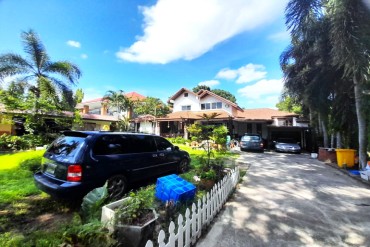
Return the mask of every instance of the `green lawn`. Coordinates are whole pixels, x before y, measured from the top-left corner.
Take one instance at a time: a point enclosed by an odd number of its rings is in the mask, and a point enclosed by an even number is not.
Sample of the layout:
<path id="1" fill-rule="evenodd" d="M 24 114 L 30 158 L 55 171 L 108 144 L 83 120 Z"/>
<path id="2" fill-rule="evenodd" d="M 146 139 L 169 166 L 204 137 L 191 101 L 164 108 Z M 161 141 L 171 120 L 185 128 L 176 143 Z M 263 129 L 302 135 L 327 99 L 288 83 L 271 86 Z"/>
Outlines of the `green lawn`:
<path id="1" fill-rule="evenodd" d="M 23 161 L 31 159 L 39 158 L 43 155 L 44 151 L 40 150 L 41 151 L 31 151 L 15 153 L 7 154 L 0 154 L 0 205 L 5 204 L 12 203 L 17 200 L 22 199 L 26 196 L 42 193 L 35 187 L 33 180 L 33 172 L 25 167 L 21 167 L 20 165 Z"/>
<path id="2" fill-rule="evenodd" d="M 75 234 L 74 231 L 80 231 L 86 235 L 88 240 L 96 235 L 89 225 L 71 223 L 73 214 L 78 212 L 78 209 L 69 206 L 61 202 L 55 201 L 47 195 L 36 188 L 33 179 L 33 172 L 35 165 L 38 165 L 44 151 L 27 151 L 18 153 L 4 154 L 0 154 L 0 233 L 0 246 L 58 246 L 71 235 Z M 193 183 L 193 178 L 197 173 L 195 168 L 200 167 L 202 160 L 199 158 L 207 153 L 203 150 L 194 150 L 184 145 L 178 145 L 182 149 L 190 153 L 192 160 L 190 171 L 181 175 L 189 181 Z M 235 159 L 239 155 L 228 152 L 215 152 L 212 156 L 213 158 L 222 157 L 230 159 Z M 46 223 L 39 220 L 39 216 L 48 217 L 52 217 L 51 221 Z M 205 192 L 200 191 L 197 194 L 197 199 L 201 198 Z"/>

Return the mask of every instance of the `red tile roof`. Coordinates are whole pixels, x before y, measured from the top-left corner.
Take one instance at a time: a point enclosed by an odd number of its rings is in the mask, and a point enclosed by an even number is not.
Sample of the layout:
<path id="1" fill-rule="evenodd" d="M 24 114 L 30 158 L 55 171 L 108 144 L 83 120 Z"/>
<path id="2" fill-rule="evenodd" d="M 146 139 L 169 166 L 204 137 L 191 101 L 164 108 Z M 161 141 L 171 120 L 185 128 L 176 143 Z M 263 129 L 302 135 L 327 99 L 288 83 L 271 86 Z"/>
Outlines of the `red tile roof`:
<path id="1" fill-rule="evenodd" d="M 291 117 L 295 116 L 299 116 L 299 114 L 291 113 L 268 108 L 260 108 L 258 109 L 244 109 L 244 111 L 238 111 L 236 118 L 241 118 L 244 120 L 270 120 L 274 117 L 286 117 L 291 116 Z"/>
<path id="2" fill-rule="evenodd" d="M 146 97 L 136 92 L 131 92 L 123 94 L 128 98 L 135 101 L 139 100 L 140 101 L 145 99 Z M 80 103 L 81 104 L 97 102 L 102 102 L 104 98 L 105 97 L 100 97 L 102 98 L 98 98 L 85 101 Z"/>
<path id="3" fill-rule="evenodd" d="M 130 99 L 134 101 L 141 101 L 145 99 L 146 99 L 146 97 L 136 92 L 129 92 L 131 93 L 126 93 L 125 96 Z"/>

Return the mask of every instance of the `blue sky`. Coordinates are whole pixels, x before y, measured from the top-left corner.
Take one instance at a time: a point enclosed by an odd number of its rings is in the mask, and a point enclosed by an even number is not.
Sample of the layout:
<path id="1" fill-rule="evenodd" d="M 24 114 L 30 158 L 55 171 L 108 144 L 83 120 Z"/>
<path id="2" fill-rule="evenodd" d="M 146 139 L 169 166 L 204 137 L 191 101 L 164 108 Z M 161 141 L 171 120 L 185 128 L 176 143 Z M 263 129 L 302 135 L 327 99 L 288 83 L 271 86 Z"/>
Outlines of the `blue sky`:
<path id="1" fill-rule="evenodd" d="M 248 0 L 113 0 L 102 1 L 82 0 L 43 0 L 0 0 L 0 53 L 15 52 L 24 55 L 20 38 L 21 32 L 33 29 L 38 33 L 53 61 L 68 60 L 78 65 L 83 73 L 78 85 L 72 89 L 82 88 L 85 94 L 85 100 L 101 97 L 109 90 L 123 90 L 127 92 L 135 91 L 146 96 L 157 97 L 165 101 L 182 87 L 191 89 L 199 84 L 205 84 L 213 88 L 224 89 L 235 95 L 239 106 L 246 108 L 275 107 L 282 90 L 282 73 L 279 66 L 279 55 L 289 44 L 289 37 L 284 22 L 284 11 L 287 0 L 274 1 Z"/>

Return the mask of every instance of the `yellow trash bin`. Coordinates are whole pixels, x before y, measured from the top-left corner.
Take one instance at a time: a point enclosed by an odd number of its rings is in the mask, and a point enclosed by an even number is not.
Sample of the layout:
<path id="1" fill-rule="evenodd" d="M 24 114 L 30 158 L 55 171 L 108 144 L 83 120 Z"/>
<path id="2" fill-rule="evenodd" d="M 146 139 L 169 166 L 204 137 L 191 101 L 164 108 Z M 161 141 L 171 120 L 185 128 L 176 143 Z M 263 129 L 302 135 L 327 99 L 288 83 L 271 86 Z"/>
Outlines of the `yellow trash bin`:
<path id="1" fill-rule="evenodd" d="M 355 158 L 355 154 L 356 150 L 352 149 L 336 149 L 337 163 L 340 168 L 347 167 L 352 167 L 354 166 Z"/>

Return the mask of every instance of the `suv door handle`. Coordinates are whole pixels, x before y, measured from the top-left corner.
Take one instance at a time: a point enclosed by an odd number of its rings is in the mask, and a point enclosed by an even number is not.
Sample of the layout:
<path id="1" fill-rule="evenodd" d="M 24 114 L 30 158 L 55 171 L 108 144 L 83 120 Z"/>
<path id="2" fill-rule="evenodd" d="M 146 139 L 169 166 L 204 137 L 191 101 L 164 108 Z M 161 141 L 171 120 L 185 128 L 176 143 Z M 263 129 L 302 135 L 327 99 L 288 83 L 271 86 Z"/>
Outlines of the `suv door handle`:
<path id="1" fill-rule="evenodd" d="M 152 157 L 158 157 L 158 155 L 157 154 L 153 154 Z"/>
<path id="2" fill-rule="evenodd" d="M 160 154 L 158 155 L 162 157 L 166 155 L 164 153 L 160 153 Z"/>

